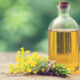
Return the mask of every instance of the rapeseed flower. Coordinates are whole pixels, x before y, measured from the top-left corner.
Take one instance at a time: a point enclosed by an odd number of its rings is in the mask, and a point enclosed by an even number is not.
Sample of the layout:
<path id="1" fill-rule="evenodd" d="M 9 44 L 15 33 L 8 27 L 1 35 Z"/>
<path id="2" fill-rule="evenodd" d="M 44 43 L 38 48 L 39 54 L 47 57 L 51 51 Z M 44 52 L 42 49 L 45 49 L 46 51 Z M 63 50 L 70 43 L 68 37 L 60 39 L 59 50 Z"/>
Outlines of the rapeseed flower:
<path id="1" fill-rule="evenodd" d="M 9 64 L 9 73 L 13 73 L 13 68 L 12 64 Z"/>
<path id="2" fill-rule="evenodd" d="M 36 70 L 32 72 L 35 74 L 37 74 L 38 71 Z"/>
<path id="3" fill-rule="evenodd" d="M 47 58 L 43 57 L 43 61 L 46 61 L 46 59 Z"/>
<path id="4" fill-rule="evenodd" d="M 39 54 L 38 59 L 41 59 L 42 57 L 42 55 L 40 55 Z"/>
<path id="5" fill-rule="evenodd" d="M 13 73 L 13 70 L 11 69 L 9 69 L 9 73 Z"/>
<path id="6" fill-rule="evenodd" d="M 31 67 L 36 67 L 36 65 L 37 63 L 33 61 L 31 65 Z"/>
<path id="7" fill-rule="evenodd" d="M 24 51 L 24 47 L 21 47 L 20 50 L 23 51 Z"/>
<path id="8" fill-rule="evenodd" d="M 23 64 L 24 60 L 24 58 L 23 56 L 20 60 L 20 62 L 22 62 Z"/>
<path id="9" fill-rule="evenodd" d="M 26 53 L 30 53 L 30 50 L 26 50 Z"/>
<path id="10" fill-rule="evenodd" d="M 26 50 L 25 52 L 24 47 L 21 47 L 20 50 L 17 51 L 17 54 L 15 59 L 16 61 L 16 63 L 13 68 L 12 64 L 9 64 L 9 72 L 12 73 L 16 74 L 22 72 L 22 73 L 27 72 L 31 73 L 33 68 L 39 67 L 39 64 L 40 66 L 43 62 L 47 61 L 47 58 L 46 57 L 42 57 L 42 55 L 38 55 L 37 52 L 34 52 L 30 55 L 25 53 L 30 53 L 30 50 Z M 40 69 L 38 70 L 34 70 L 33 73 L 36 74 L 40 71 Z M 42 72 L 46 70 L 44 69 L 42 69 Z M 45 67 L 46 67 L 46 66 L 45 65 Z"/>
<path id="11" fill-rule="evenodd" d="M 45 68 L 42 68 L 41 71 L 44 72 L 45 70 Z"/>
<path id="12" fill-rule="evenodd" d="M 16 58 L 16 62 L 20 62 L 20 59 L 16 56 L 15 60 Z"/>
<path id="13" fill-rule="evenodd" d="M 55 66 L 55 64 L 53 64 L 51 68 L 52 71 Z"/>
<path id="14" fill-rule="evenodd" d="M 17 52 L 17 54 L 18 56 L 21 52 L 19 49 Z"/>
<path id="15" fill-rule="evenodd" d="M 37 56 L 37 52 L 33 52 L 32 57 L 36 58 Z"/>
<path id="16" fill-rule="evenodd" d="M 31 72 L 32 69 L 31 68 L 27 68 L 27 72 Z"/>
<path id="17" fill-rule="evenodd" d="M 9 64 L 9 68 L 11 69 L 12 68 L 12 64 Z"/>

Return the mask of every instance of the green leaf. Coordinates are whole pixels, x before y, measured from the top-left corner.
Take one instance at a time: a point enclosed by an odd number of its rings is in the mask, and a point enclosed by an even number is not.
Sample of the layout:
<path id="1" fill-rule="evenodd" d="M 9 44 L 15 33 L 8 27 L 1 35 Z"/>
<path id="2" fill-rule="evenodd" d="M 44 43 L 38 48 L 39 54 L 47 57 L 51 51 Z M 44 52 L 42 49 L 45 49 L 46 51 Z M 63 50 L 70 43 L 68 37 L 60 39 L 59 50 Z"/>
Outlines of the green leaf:
<path id="1" fill-rule="evenodd" d="M 60 64 L 59 64 L 55 66 L 53 70 L 53 72 L 55 75 L 64 76 L 65 77 L 70 74 L 70 72 L 64 65 Z"/>

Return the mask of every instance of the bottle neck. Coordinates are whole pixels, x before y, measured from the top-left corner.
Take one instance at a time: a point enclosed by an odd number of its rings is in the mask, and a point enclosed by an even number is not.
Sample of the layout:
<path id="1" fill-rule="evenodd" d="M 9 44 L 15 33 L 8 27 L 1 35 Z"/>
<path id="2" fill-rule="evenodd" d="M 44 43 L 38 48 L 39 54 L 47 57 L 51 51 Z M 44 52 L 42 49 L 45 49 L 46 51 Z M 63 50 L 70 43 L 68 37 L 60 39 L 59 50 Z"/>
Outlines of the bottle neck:
<path id="1" fill-rule="evenodd" d="M 69 5 L 68 7 L 63 9 L 59 6 L 58 9 L 58 16 L 64 17 L 68 17 L 69 15 Z"/>

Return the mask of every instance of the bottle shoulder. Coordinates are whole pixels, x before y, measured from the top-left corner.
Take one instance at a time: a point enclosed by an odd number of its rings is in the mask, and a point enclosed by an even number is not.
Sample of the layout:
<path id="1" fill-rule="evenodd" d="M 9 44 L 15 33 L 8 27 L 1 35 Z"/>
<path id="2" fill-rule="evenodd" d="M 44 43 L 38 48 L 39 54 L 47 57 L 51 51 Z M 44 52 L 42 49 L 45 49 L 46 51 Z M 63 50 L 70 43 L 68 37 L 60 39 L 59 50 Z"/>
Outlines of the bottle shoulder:
<path id="1" fill-rule="evenodd" d="M 53 20 L 50 25 L 48 29 L 51 30 L 60 30 L 64 29 L 68 30 L 72 29 L 76 30 L 74 29 L 78 30 L 78 25 L 76 21 L 71 17 L 70 16 L 66 17 L 59 16 Z"/>

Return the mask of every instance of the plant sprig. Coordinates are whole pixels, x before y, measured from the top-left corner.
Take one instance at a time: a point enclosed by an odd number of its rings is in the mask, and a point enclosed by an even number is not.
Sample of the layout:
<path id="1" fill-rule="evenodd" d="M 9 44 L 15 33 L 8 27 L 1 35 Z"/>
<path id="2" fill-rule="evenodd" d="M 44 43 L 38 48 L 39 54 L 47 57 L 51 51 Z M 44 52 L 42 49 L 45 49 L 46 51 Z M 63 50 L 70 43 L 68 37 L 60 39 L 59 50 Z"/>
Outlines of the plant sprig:
<path id="1" fill-rule="evenodd" d="M 52 70 L 55 75 L 65 77 L 69 75 L 70 73 L 70 71 L 64 66 L 65 65 L 60 64 L 56 65 L 53 69 L 54 70 Z"/>
<path id="2" fill-rule="evenodd" d="M 9 64 L 9 72 L 13 74 L 21 74 L 22 72 L 23 76 L 25 73 L 26 75 L 29 74 L 44 74 L 44 75 L 48 74 L 51 75 L 49 74 L 60 76 L 64 76 L 65 77 L 69 75 L 70 73 L 70 71 L 65 67 L 63 67 L 65 66 L 61 64 L 57 64 L 57 66 L 55 61 L 51 62 L 49 61 L 47 57 L 42 57 L 42 55 L 37 55 L 37 52 L 33 52 L 31 55 L 28 53 L 31 53 L 30 50 L 28 50 L 24 51 L 24 48 L 21 48 L 21 49 L 17 51 L 16 60 L 16 64 L 15 65 Z"/>

